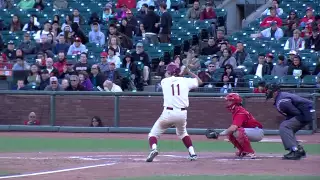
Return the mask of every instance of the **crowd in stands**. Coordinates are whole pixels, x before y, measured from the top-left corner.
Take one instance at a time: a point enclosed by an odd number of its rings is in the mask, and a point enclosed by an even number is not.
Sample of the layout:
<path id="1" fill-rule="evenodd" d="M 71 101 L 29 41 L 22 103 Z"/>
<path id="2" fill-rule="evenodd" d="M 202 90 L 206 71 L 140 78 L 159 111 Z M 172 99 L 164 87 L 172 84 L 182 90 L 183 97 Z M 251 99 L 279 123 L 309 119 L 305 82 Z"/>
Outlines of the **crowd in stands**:
<path id="1" fill-rule="evenodd" d="M 143 90 L 143 86 L 149 85 L 154 70 L 157 76 L 163 78 L 166 64 L 174 62 L 183 69 L 188 65 L 191 70 L 197 72 L 199 76 L 205 83 L 205 87 L 220 87 L 222 92 L 230 92 L 233 87 L 241 86 L 245 73 L 262 79 L 267 75 L 281 77 L 292 75 L 302 79 L 308 75 L 317 75 L 320 80 L 320 58 L 316 54 L 320 49 L 320 17 L 313 7 L 305 7 L 305 16 L 299 18 L 296 11 L 285 12 L 276 0 L 272 1 L 272 7 L 265 10 L 262 14 L 263 19 L 260 25 L 261 32 L 251 34 L 251 38 L 273 38 L 277 40 L 285 39 L 283 50 L 291 51 L 287 54 L 275 52 L 255 52 L 254 56 L 248 51 L 246 42 L 239 41 L 233 42 L 226 35 L 225 29 L 220 27 L 224 20 L 219 18 L 212 2 L 208 1 L 203 5 L 195 0 L 192 5 L 185 13 L 183 17 L 188 21 L 210 22 L 209 27 L 198 31 L 199 36 L 193 38 L 188 47 L 169 56 L 169 60 L 162 58 L 154 65 L 152 54 L 146 46 L 152 44 L 165 44 L 172 43 L 172 33 L 174 12 L 187 8 L 188 4 L 181 0 L 174 3 L 169 0 L 164 1 L 158 0 L 119 0 L 115 2 L 103 2 L 103 11 L 93 11 L 90 15 L 74 7 L 69 15 L 54 14 L 45 21 L 37 17 L 37 13 L 29 14 L 28 19 L 18 14 L 12 14 L 10 22 L 0 21 L 0 68 L 28 72 L 23 78 L 17 80 L 14 90 L 79 91 L 101 91 L 120 92 L 126 90 L 139 91 Z M 22 0 L 18 2 L 11 0 L 0 0 L 0 9 L 22 9 L 22 11 L 43 12 L 50 9 L 63 10 L 69 10 L 73 1 L 59 0 L 53 0 L 51 5 L 39 0 Z M 301 52 L 306 50 L 313 50 L 316 66 L 312 69 L 305 65 Z M 22 40 L 8 39 L 3 35 L 8 32 L 12 34 L 23 34 Z M 281 17 L 288 12 L 289 16 L 284 22 Z M 259 88 L 254 92 L 263 92 L 263 88 Z M 262 82 L 259 87 L 264 87 Z"/>

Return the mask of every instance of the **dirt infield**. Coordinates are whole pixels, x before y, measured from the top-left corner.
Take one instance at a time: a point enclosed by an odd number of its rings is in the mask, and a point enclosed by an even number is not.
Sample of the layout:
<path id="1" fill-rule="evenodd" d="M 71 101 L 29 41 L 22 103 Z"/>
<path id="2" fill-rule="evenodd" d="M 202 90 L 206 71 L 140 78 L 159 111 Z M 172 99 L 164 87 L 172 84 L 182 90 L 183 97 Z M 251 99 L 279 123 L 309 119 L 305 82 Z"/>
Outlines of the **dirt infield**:
<path id="1" fill-rule="evenodd" d="M 0 177 L 0 179 L 56 180 L 58 179 L 79 180 L 85 180 L 106 179 L 122 177 L 134 177 L 158 175 L 212 175 L 235 174 L 254 175 L 254 174 L 277 175 L 320 175 L 320 169 L 319 164 L 320 160 L 320 156 L 310 156 L 299 161 L 287 161 L 281 160 L 281 154 L 257 154 L 258 158 L 253 160 L 249 159 L 236 159 L 232 153 L 200 153 L 197 161 L 191 162 L 187 160 L 187 152 L 164 152 L 159 155 L 153 163 L 145 163 L 146 154 L 140 152 L 43 152 L 34 153 L 0 153 L 0 171 L 12 173 L 6 177 Z M 146 139 L 146 135 L 142 134 L 88 134 L 54 133 L 0 133 L 0 136 L 21 137 L 43 137 L 74 138 L 78 137 L 85 138 L 123 138 Z M 319 140 L 319 134 L 311 136 L 300 136 L 299 139 L 304 140 L 308 143 L 315 143 Z M 161 139 L 171 139 L 176 138 L 174 135 L 165 135 Z M 196 140 L 206 140 L 201 136 L 192 136 Z"/>

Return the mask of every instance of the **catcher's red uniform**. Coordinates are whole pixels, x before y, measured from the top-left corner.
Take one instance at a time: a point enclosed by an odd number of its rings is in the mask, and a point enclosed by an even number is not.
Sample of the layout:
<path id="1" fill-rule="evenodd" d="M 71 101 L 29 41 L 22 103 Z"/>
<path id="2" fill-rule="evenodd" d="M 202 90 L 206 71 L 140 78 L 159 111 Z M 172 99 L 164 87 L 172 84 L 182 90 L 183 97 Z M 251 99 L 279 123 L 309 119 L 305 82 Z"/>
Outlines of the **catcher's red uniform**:
<path id="1" fill-rule="evenodd" d="M 250 141 L 259 141 L 261 140 L 263 136 L 263 132 L 261 123 L 256 120 L 246 109 L 241 106 L 235 106 L 232 110 L 232 125 L 234 125 L 238 126 L 238 129 L 233 133 L 229 135 L 229 141 L 238 149 L 240 153 L 254 153 L 254 150 L 252 149 Z"/>

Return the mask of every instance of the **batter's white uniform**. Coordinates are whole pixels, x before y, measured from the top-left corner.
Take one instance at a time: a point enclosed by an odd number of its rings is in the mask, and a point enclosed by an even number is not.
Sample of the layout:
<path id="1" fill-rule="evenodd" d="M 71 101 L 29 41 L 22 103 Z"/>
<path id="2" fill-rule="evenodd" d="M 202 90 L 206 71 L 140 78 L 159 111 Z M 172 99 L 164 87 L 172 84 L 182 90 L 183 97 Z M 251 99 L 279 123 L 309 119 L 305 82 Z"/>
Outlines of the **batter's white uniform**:
<path id="1" fill-rule="evenodd" d="M 163 94 L 164 104 L 163 102 L 164 109 L 161 115 L 152 128 L 149 134 L 149 137 L 153 136 L 158 138 L 163 133 L 169 128 L 174 125 L 176 128 L 176 134 L 182 139 L 188 135 L 186 129 L 187 121 L 186 123 L 187 117 L 187 111 L 186 109 L 189 105 L 189 99 L 188 95 L 190 90 L 198 87 L 198 80 L 195 78 L 176 77 L 172 76 L 162 80 L 161 83 Z"/>

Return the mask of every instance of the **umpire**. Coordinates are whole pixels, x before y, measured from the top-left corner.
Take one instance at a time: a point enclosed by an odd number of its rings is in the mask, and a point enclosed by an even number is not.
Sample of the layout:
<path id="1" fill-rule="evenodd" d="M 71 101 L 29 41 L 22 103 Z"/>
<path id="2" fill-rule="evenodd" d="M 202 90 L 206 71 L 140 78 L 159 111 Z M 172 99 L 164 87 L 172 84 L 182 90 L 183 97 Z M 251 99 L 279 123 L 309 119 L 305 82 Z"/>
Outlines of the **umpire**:
<path id="1" fill-rule="evenodd" d="M 266 99 L 274 98 L 274 104 L 277 109 L 280 113 L 286 117 L 286 120 L 281 123 L 279 130 L 282 141 L 285 149 L 291 152 L 283 156 L 283 159 L 290 160 L 298 160 L 306 156 L 306 154 L 303 148 L 297 141 L 295 135 L 297 132 L 307 125 L 312 122 L 313 118 L 313 112 L 316 112 L 313 108 L 312 101 L 301 97 L 295 94 L 280 91 L 280 87 L 276 84 L 270 84 L 267 86 Z"/>

